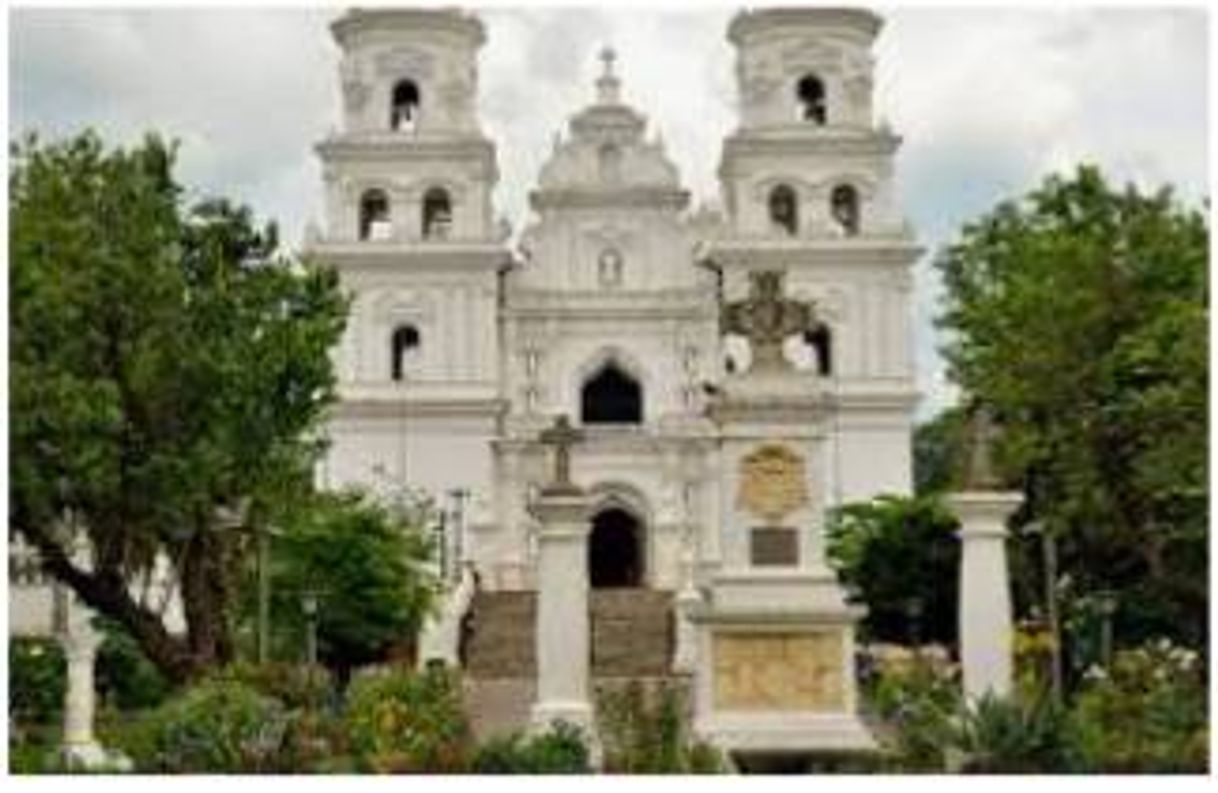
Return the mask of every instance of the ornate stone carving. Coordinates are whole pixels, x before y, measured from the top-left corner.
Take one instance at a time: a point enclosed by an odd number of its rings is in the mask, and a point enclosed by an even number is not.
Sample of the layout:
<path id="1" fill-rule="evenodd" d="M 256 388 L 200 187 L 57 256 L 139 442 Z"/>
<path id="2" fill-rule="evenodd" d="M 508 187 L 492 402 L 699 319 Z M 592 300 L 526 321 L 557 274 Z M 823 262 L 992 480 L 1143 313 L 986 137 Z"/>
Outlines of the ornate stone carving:
<path id="1" fill-rule="evenodd" d="M 749 338 L 752 354 L 751 370 L 760 371 L 786 370 L 791 368 L 783 353 L 783 342 L 794 334 L 813 329 L 817 323 L 811 305 L 783 298 L 783 273 L 779 271 L 759 271 L 750 273 L 750 293 L 747 299 L 730 303 L 723 307 L 720 320 L 721 333 L 739 333 Z"/>
<path id="2" fill-rule="evenodd" d="M 777 444 L 765 444 L 744 457 L 741 462 L 738 507 L 748 510 L 772 522 L 777 522 L 793 511 L 807 504 L 809 496 L 805 475 L 805 462 L 802 457 L 784 446 Z"/>
<path id="3" fill-rule="evenodd" d="M 842 671 L 842 635 L 840 631 L 758 633 L 720 633 L 712 637 L 713 689 L 713 705 L 716 710 L 839 712 L 846 707 Z"/>

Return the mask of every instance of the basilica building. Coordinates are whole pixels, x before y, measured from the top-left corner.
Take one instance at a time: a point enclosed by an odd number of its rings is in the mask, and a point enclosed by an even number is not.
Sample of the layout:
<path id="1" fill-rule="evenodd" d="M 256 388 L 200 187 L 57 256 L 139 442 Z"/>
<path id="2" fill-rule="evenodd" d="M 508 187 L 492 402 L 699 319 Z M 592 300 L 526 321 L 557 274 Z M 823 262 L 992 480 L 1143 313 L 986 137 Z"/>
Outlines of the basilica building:
<path id="1" fill-rule="evenodd" d="M 317 475 L 325 488 L 359 485 L 389 496 L 407 487 L 429 494 L 441 511 L 444 567 L 455 597 L 468 573 L 475 588 L 446 607 L 460 626 L 451 654 L 505 711 L 546 703 L 546 638 L 585 625 L 545 625 L 547 576 L 571 576 L 588 590 L 590 677 L 692 675 L 699 729 L 731 749 L 864 745 L 868 738 L 853 716 L 852 611 L 823 562 L 823 516 L 833 505 L 911 490 L 911 420 L 916 400 L 911 329 L 911 268 L 921 251 L 894 198 L 893 175 L 900 138 L 875 119 L 872 48 L 883 21 L 865 10 L 783 8 L 738 13 L 725 33 L 736 51 L 737 125 L 723 141 L 718 167 L 720 201 L 697 209 L 645 114 L 630 104 L 608 49 L 587 105 L 573 113 L 538 174 L 517 238 L 495 213 L 496 145 L 482 130 L 478 106 L 478 53 L 487 33 L 476 15 L 450 10 L 353 10 L 331 25 L 341 51 L 342 125 L 316 147 L 323 166 L 325 219 L 306 241 L 307 253 L 337 268 L 353 300 L 347 331 L 335 354 L 340 396 L 327 427 L 330 447 Z M 557 456 L 584 512 L 586 528 L 571 570 L 546 563 L 546 502 Z"/>

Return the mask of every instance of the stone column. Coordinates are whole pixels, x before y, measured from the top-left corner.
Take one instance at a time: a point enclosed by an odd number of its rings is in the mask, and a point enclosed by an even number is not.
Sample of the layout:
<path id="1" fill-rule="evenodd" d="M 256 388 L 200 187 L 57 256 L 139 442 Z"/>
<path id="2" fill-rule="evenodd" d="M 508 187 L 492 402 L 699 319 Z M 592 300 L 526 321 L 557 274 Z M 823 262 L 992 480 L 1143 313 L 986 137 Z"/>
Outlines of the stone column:
<path id="1" fill-rule="evenodd" d="M 97 742 L 93 731 L 95 710 L 94 666 L 101 637 L 90 625 L 91 612 L 69 595 L 66 599 L 66 619 L 57 635 L 65 656 L 67 668 L 63 723 L 64 730 L 62 752 L 68 764 L 90 768 L 98 767 L 106 761 L 106 752 Z"/>
<path id="2" fill-rule="evenodd" d="M 1002 697 L 1011 694 L 1013 674 L 1012 648 L 1013 626 L 1005 541 L 1007 534 L 1005 522 L 1022 501 L 1021 495 L 1010 492 L 969 491 L 950 495 L 947 502 L 960 521 L 961 555 L 960 581 L 959 634 L 964 693 L 969 700 L 975 700 L 988 693 Z"/>
<path id="3" fill-rule="evenodd" d="M 589 737 L 593 736 L 593 713 L 589 696 L 590 637 L 588 596 L 587 547 L 592 506 L 591 499 L 576 488 L 562 492 L 544 491 L 531 508 L 540 523 L 538 534 L 538 600 L 536 633 L 537 697 L 532 709 L 533 724 L 540 729 L 559 719 L 583 728 Z"/>

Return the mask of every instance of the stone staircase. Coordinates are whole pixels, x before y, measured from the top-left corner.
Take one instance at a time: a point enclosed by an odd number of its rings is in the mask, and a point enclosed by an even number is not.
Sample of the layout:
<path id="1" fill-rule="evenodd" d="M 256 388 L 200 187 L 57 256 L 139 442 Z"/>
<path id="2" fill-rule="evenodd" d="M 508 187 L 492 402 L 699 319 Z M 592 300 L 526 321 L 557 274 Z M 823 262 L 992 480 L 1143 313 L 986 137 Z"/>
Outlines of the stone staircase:
<path id="1" fill-rule="evenodd" d="M 475 735 L 481 739 L 526 727 L 536 688 L 535 619 L 537 603 L 535 591 L 478 592 L 472 603 L 470 629 L 465 649 L 465 699 Z M 669 678 L 674 639 L 672 592 L 642 589 L 597 589 L 590 592 L 591 656 L 592 684 L 597 689 L 619 686 L 632 679 L 651 681 Z"/>

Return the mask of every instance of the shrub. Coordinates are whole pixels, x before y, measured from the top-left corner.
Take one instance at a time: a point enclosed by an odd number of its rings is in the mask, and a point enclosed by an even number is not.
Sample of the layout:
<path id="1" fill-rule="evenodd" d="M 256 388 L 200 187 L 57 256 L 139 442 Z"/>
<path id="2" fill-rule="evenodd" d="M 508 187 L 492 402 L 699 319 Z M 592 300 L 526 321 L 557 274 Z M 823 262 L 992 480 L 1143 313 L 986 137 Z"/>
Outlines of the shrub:
<path id="1" fill-rule="evenodd" d="M 462 710 L 459 681 L 448 669 L 429 668 L 418 673 L 405 669 L 393 669 L 364 676 L 353 682 L 349 690 L 345 723 L 350 749 L 362 768 L 378 772 L 453 772 L 462 770 L 467 763 L 470 746 L 470 730 Z"/>
<path id="2" fill-rule="evenodd" d="M 955 719 L 961 706 L 960 684 L 954 668 L 933 657 L 916 652 L 898 659 L 877 657 L 876 667 L 864 690 L 868 707 L 885 723 L 879 737 L 891 763 L 900 771 L 942 771 L 945 766 L 945 750 L 952 740 Z"/>
<path id="3" fill-rule="evenodd" d="M 9 716 L 20 725 L 29 724 L 47 724 L 57 720 L 62 710 L 66 688 L 66 663 L 62 649 L 54 639 L 11 637 L 9 645 Z"/>
<path id="4" fill-rule="evenodd" d="M 189 688 L 137 721 L 123 736 L 122 747 L 140 772 L 179 773 L 256 773 L 282 770 L 280 760 L 289 717 L 282 704 L 247 685 L 230 680 L 210 679 Z"/>
<path id="5" fill-rule="evenodd" d="M 1048 696 L 1042 696 L 1028 701 L 985 697 L 963 712 L 951 744 L 964 757 L 961 770 L 971 773 L 1058 773 L 1077 770 L 1078 762 L 1065 711 Z"/>
<path id="6" fill-rule="evenodd" d="M 709 745 L 692 740 L 688 733 L 688 722 L 685 698 L 676 687 L 664 682 L 647 692 L 639 681 L 633 680 L 621 690 L 602 689 L 598 694 L 598 716 L 604 748 L 604 768 L 609 773 L 716 773 L 723 770 L 723 762 L 717 751 Z"/>
<path id="7" fill-rule="evenodd" d="M 1208 767 L 1207 691 L 1202 660 L 1197 652 L 1161 641 L 1118 653 L 1107 671 L 1095 669 L 1088 673 L 1074 704 L 1073 721 L 1078 734 L 1084 761 L 1088 770 L 1108 772 L 1180 772 L 1205 773 Z"/>
<path id="8" fill-rule="evenodd" d="M 474 755 L 469 768 L 473 773 L 496 774 L 567 774 L 588 773 L 590 769 L 588 748 L 581 730 L 576 726 L 563 722 L 558 722 L 545 732 L 526 739 L 521 733 L 517 732 L 505 737 L 492 740 L 480 747 Z"/>
<path id="9" fill-rule="evenodd" d="M 173 685 L 146 656 L 138 644 L 124 628 L 109 620 L 98 620 L 104 637 L 98 649 L 95 671 L 96 687 L 104 702 L 122 711 L 139 710 L 155 707 L 165 701 L 173 691 Z"/>
<path id="10" fill-rule="evenodd" d="M 324 770 L 335 754 L 345 743 L 338 717 L 337 693 L 332 678 L 324 667 L 275 663 L 263 664 L 237 663 L 220 672 L 221 678 L 245 685 L 281 703 L 287 711 L 287 721 L 278 764 L 282 770 L 305 771 Z"/>

